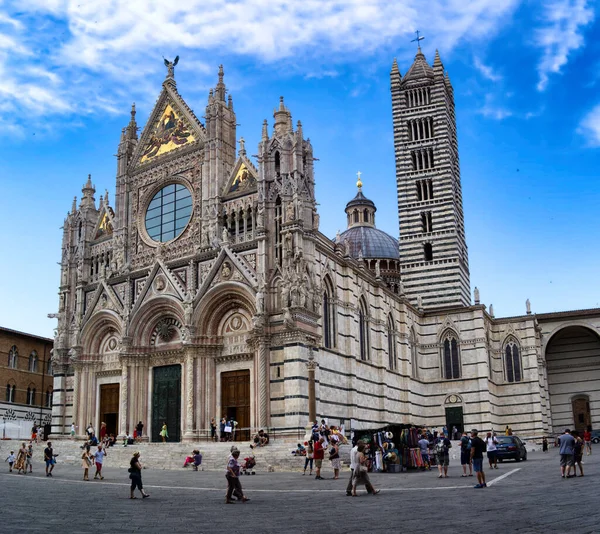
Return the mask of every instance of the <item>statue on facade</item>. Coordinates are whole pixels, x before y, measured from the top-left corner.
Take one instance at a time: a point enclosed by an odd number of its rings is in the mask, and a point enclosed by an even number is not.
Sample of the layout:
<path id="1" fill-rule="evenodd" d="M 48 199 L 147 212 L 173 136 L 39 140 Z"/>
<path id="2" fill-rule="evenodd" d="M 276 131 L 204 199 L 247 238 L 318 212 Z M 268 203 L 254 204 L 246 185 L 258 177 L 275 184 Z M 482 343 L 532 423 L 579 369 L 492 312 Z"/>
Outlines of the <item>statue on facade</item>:
<path id="1" fill-rule="evenodd" d="M 170 78 L 174 78 L 174 67 L 178 64 L 179 58 L 178 54 L 175 59 L 172 62 L 163 57 L 164 63 L 167 68 L 168 72 L 167 77 Z"/>
<path id="2" fill-rule="evenodd" d="M 526 312 L 527 314 L 531 314 L 531 304 L 529 299 L 527 299 L 526 302 Z"/>
<path id="3" fill-rule="evenodd" d="M 229 243 L 229 233 L 227 228 L 225 227 L 224 226 L 222 233 L 222 243 L 227 244 L 225 243 Z"/>
<path id="4" fill-rule="evenodd" d="M 292 201 L 290 201 L 287 206 L 286 211 L 286 221 L 290 222 L 294 220 L 294 206 Z"/>
<path id="5" fill-rule="evenodd" d="M 478 288 L 476 286 L 474 289 L 474 300 L 476 305 L 480 304 L 480 292 Z"/>

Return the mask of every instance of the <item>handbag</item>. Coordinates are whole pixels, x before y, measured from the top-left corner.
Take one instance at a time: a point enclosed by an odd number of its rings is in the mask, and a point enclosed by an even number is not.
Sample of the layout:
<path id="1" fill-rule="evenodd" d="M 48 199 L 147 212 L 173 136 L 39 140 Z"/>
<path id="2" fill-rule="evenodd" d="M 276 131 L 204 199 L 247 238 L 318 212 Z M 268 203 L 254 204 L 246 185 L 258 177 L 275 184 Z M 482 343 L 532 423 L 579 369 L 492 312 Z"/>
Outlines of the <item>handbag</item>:
<path id="1" fill-rule="evenodd" d="M 224 432 L 228 433 L 232 432 L 232 427 L 228 425 L 229 426 L 225 426 L 224 431 Z"/>

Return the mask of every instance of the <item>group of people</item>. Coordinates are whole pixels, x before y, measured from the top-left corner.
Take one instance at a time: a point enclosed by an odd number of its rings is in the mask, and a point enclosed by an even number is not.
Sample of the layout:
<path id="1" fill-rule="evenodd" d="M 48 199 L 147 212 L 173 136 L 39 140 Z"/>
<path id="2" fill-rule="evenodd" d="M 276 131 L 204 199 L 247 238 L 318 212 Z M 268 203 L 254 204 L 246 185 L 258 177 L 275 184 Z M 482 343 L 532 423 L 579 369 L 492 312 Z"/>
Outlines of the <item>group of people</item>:
<path id="1" fill-rule="evenodd" d="M 13 467 L 20 474 L 26 474 L 29 467 L 29 473 L 32 473 L 33 442 L 33 440 L 27 445 L 24 441 L 16 454 L 11 450 L 9 455 L 5 460 L 9 465 L 9 472 L 13 472 Z"/>
<path id="2" fill-rule="evenodd" d="M 41 425 L 37 425 L 34 423 L 32 427 L 31 434 L 31 441 L 35 442 L 38 444 L 40 444 L 44 437 L 44 433 L 43 428 Z"/>
<path id="3" fill-rule="evenodd" d="M 565 429 L 564 433 L 558 437 L 560 460 L 561 478 L 572 478 L 578 476 L 584 477 L 582 456 L 586 442 L 580 435 L 578 431 Z M 591 454 L 591 434 L 590 437 L 590 445 L 588 454 Z M 577 475 L 577 467 L 581 474 Z"/>
<path id="4" fill-rule="evenodd" d="M 82 467 L 84 470 L 83 480 L 88 481 L 89 479 L 89 471 L 90 467 L 95 466 L 96 470 L 94 477 L 94 479 L 98 479 L 103 480 L 102 470 L 104 459 L 107 455 L 106 451 L 102 444 L 97 444 L 97 450 L 91 453 L 91 446 L 86 443 L 83 448 L 81 459 L 82 459 Z"/>
<path id="5" fill-rule="evenodd" d="M 220 433 L 219 437 L 221 442 L 233 441 L 235 437 L 235 433 L 238 423 L 231 418 L 227 419 L 224 415 L 220 421 L 220 425 L 219 427 Z M 213 417 L 211 420 L 211 434 L 216 442 L 216 424 Z"/>

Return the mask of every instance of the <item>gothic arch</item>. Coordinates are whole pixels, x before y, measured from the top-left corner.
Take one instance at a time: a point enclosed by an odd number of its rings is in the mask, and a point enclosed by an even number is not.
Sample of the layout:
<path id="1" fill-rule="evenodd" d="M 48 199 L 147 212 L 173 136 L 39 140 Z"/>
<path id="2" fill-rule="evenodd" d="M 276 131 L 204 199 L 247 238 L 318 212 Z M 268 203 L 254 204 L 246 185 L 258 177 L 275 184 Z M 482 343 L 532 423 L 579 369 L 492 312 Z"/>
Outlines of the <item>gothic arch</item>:
<path id="1" fill-rule="evenodd" d="M 505 380 L 510 383 L 517 382 L 521 382 L 523 378 L 522 347 L 521 344 L 515 335 L 511 334 L 507 336 L 502 345 L 502 357 Z"/>
<path id="2" fill-rule="evenodd" d="M 197 334 L 205 336 L 220 336 L 219 329 L 226 314 L 232 310 L 243 310 L 246 315 L 250 317 L 255 314 L 255 297 L 249 293 L 247 286 L 238 282 L 230 281 L 219 285 L 211 289 L 203 296 L 198 305 L 194 314 L 193 323 L 198 326 Z"/>
<path id="3" fill-rule="evenodd" d="M 121 338 L 122 334 L 122 327 L 121 320 L 116 312 L 109 310 L 104 310 L 94 314 L 86 324 L 81 332 L 80 341 L 84 355 L 97 355 L 101 354 L 103 345 L 112 337 Z"/>
<path id="4" fill-rule="evenodd" d="M 167 296 L 154 298 L 143 304 L 137 311 L 131 321 L 128 331 L 133 339 L 134 345 L 147 346 L 152 343 L 157 325 L 161 319 L 170 320 L 174 320 L 173 324 L 177 323 L 176 327 L 178 328 L 182 338 L 181 325 L 185 324 L 184 313 L 180 302 Z"/>
<path id="5" fill-rule="evenodd" d="M 460 343 L 460 339 L 456 331 L 450 328 L 446 328 L 440 337 L 441 355 L 441 362 L 442 378 L 447 380 L 456 379 L 460 379 L 462 375 L 461 364 Z"/>
<path id="6" fill-rule="evenodd" d="M 573 326 L 578 326 L 586 329 L 593 333 L 600 341 L 600 333 L 596 327 L 590 322 L 582 321 L 568 321 L 555 326 L 553 330 L 549 333 L 544 335 L 544 340 L 542 350 L 542 354 L 546 355 L 548 347 L 554 336 L 560 332 L 560 331 Z"/>

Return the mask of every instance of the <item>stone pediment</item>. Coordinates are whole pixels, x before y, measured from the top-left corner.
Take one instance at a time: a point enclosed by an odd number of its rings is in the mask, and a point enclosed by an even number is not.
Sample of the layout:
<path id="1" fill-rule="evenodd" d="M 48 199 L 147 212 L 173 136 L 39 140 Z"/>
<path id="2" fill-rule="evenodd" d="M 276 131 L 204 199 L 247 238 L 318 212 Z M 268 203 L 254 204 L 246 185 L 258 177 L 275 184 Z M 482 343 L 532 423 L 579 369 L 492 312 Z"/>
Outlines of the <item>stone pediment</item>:
<path id="1" fill-rule="evenodd" d="M 100 210 L 98 220 L 93 234 L 94 236 L 94 240 L 102 239 L 108 236 L 112 236 L 114 227 L 114 212 L 111 207 L 106 204 L 104 204 Z"/>
<path id="2" fill-rule="evenodd" d="M 96 313 L 101 311 L 110 310 L 122 315 L 123 307 L 119 298 L 111 287 L 103 280 L 101 280 L 90 302 L 84 317 L 83 323 L 85 323 Z"/>
<path id="3" fill-rule="evenodd" d="M 226 184 L 223 194 L 224 200 L 228 198 L 234 198 L 257 192 L 258 171 L 250 161 L 244 155 L 240 155 Z"/>
<path id="4" fill-rule="evenodd" d="M 258 290 L 258 279 L 255 270 L 240 256 L 232 251 L 228 246 L 224 246 L 212 265 L 202 282 L 195 299 L 196 304 L 210 288 L 219 283 L 231 281 L 239 282 L 247 285 L 255 290 Z"/>
<path id="5" fill-rule="evenodd" d="M 198 143 L 202 145 L 207 137 L 203 126 L 179 94 L 173 85 L 165 83 L 154 109 L 146 125 L 132 157 L 132 165 L 136 167 L 158 161 L 162 156 Z"/>
<path id="6" fill-rule="evenodd" d="M 144 285 L 136 299 L 132 310 L 132 314 L 142 307 L 144 303 L 155 298 L 168 296 L 183 302 L 185 298 L 185 289 L 181 283 L 180 279 L 167 267 L 161 259 L 157 259 L 148 276 L 145 281 Z"/>

